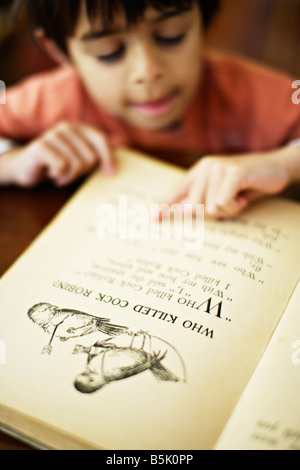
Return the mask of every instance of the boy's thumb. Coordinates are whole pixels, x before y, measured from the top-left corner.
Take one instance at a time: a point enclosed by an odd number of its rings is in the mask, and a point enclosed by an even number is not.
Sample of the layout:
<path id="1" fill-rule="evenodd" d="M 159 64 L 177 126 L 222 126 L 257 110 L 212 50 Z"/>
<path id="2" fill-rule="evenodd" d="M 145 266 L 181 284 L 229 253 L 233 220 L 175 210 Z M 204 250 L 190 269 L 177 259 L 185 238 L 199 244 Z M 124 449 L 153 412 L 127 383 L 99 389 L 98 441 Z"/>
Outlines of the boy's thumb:
<path id="1" fill-rule="evenodd" d="M 265 195 L 262 193 L 257 191 L 251 190 L 250 190 L 242 193 L 237 196 L 236 201 L 239 206 L 242 210 L 246 208 L 250 204 L 263 197 Z"/>

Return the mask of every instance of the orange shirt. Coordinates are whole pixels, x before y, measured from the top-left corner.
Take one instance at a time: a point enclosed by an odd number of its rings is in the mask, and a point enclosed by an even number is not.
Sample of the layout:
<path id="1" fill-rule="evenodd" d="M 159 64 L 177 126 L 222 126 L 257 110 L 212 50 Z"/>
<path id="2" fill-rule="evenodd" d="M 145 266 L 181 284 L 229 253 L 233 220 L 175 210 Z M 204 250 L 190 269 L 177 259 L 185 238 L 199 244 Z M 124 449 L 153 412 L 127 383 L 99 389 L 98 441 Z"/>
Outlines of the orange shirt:
<path id="1" fill-rule="evenodd" d="M 0 136 L 13 139 L 25 140 L 34 138 L 62 120 L 78 120 L 102 130 L 109 136 L 117 136 L 122 143 L 151 153 L 157 150 L 180 151 L 201 154 L 218 154 L 269 150 L 277 148 L 292 140 L 300 138 L 300 106 L 292 103 L 292 87 L 293 79 L 284 73 L 273 71 L 246 60 L 210 51 L 204 56 L 204 72 L 196 94 L 189 106 L 180 127 L 172 130 L 156 132 L 143 130 L 123 122 L 108 114 L 96 104 L 88 94 L 75 70 L 71 67 L 60 68 L 31 77 L 7 91 L 6 104 L 0 106 Z"/>

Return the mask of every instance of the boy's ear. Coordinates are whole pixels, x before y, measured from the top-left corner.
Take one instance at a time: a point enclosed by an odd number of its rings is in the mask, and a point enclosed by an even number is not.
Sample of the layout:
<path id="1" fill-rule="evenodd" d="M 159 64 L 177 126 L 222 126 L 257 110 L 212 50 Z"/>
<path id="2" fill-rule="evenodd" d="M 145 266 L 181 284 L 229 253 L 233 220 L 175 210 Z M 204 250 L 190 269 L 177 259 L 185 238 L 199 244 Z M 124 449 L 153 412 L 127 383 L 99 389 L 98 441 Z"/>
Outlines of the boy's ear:
<path id="1" fill-rule="evenodd" d="M 34 35 L 35 39 L 44 52 L 55 62 L 61 65 L 69 64 L 69 60 L 67 56 L 56 44 L 53 40 L 47 37 L 43 29 L 39 28 L 34 31 Z"/>

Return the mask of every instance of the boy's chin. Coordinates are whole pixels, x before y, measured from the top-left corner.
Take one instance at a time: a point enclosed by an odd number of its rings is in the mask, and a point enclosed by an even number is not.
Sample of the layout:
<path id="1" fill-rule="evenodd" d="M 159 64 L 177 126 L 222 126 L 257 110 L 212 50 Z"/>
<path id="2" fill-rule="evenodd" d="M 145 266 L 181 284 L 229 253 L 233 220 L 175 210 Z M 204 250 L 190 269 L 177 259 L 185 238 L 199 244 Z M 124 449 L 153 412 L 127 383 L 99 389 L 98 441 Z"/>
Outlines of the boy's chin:
<path id="1" fill-rule="evenodd" d="M 176 116 L 166 119 L 154 119 L 136 118 L 133 120 L 131 120 L 131 124 L 145 131 L 154 132 L 162 132 L 173 131 L 177 130 L 181 127 L 182 121 L 182 116 Z"/>

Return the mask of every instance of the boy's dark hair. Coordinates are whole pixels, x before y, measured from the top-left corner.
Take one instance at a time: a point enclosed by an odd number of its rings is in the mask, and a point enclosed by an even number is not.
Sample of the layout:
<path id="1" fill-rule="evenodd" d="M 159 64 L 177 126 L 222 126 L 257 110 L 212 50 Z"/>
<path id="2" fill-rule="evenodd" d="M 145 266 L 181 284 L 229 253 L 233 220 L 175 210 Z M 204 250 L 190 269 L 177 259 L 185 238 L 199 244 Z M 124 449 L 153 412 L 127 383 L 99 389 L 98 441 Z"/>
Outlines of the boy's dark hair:
<path id="1" fill-rule="evenodd" d="M 100 13 L 106 27 L 112 20 L 114 15 L 120 7 L 124 10 L 128 23 L 133 24 L 142 17 L 147 7 L 149 6 L 161 11 L 171 7 L 182 9 L 188 8 L 192 6 L 194 2 L 198 3 L 201 10 L 205 29 L 209 25 L 220 4 L 220 0 L 22 0 L 18 1 L 27 7 L 29 18 L 32 23 L 33 27 L 39 27 L 43 28 L 47 36 L 53 39 L 60 48 L 66 52 L 66 39 L 71 36 L 76 26 L 78 19 L 82 2 L 86 4 L 88 14 L 91 20 L 94 18 L 97 13 Z"/>

